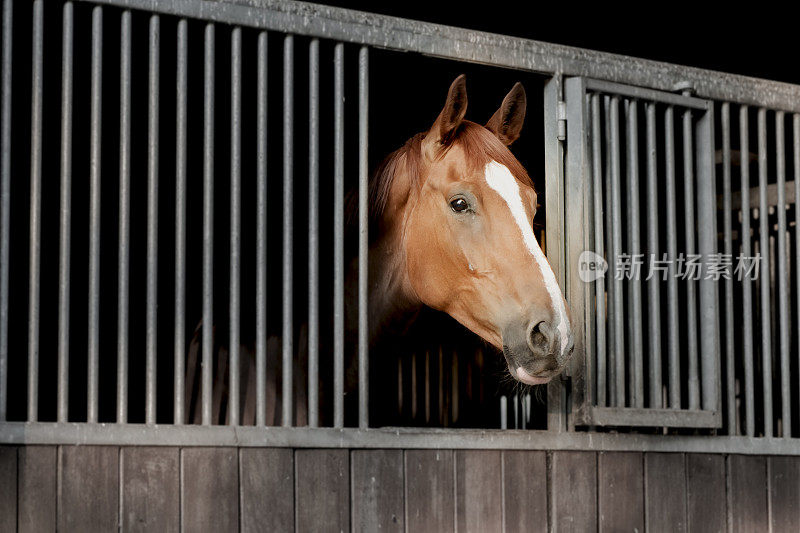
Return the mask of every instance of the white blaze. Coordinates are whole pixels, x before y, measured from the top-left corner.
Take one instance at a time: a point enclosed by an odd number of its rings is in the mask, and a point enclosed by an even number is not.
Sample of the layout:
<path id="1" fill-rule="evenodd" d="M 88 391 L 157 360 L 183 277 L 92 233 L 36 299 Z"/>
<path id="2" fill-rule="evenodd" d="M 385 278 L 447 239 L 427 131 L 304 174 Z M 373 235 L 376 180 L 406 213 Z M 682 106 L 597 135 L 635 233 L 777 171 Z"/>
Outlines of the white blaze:
<path id="1" fill-rule="evenodd" d="M 487 184 L 505 200 L 521 232 L 524 244 L 536 262 L 540 270 L 558 320 L 556 327 L 560 336 L 562 356 L 567 347 L 569 332 L 569 322 L 563 297 L 553 272 L 535 237 L 522 202 L 518 183 L 507 167 L 495 161 L 490 161 L 485 168 L 485 177 Z"/>

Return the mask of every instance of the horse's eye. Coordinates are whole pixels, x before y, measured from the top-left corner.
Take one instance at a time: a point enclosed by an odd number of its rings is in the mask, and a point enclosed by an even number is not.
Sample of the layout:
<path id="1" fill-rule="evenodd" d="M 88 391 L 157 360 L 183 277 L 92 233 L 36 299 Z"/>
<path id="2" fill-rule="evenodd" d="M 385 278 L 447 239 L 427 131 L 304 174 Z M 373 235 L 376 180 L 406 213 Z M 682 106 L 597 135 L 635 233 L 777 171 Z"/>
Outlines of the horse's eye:
<path id="1" fill-rule="evenodd" d="M 451 200 L 450 204 L 451 208 L 454 212 L 459 213 L 466 211 L 469 207 L 468 202 L 463 198 L 458 198 Z"/>

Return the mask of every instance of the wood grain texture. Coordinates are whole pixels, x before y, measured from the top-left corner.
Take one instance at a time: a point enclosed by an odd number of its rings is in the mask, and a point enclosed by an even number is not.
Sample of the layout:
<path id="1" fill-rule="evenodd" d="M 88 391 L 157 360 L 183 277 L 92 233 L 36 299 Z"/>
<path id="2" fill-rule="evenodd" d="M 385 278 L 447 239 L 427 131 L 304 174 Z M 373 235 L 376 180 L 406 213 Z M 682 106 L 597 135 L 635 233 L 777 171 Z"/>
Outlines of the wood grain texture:
<path id="1" fill-rule="evenodd" d="M 405 454 L 405 472 L 406 486 L 405 490 L 407 530 L 423 533 L 429 532 L 452 531 L 454 527 L 455 501 L 454 490 L 454 452 L 450 450 L 407 450 Z"/>
<path id="2" fill-rule="evenodd" d="M 505 532 L 524 532 L 547 531 L 547 462 L 546 451 L 519 451 L 503 451 L 503 484 L 505 523 Z"/>
<path id="3" fill-rule="evenodd" d="M 272 448 L 243 448 L 239 450 L 240 502 L 242 532 L 271 531 L 294 531 L 294 453 L 292 449 Z"/>
<path id="4" fill-rule="evenodd" d="M 729 455 L 728 459 L 729 507 L 731 526 L 734 531 L 749 532 L 767 531 L 769 525 L 767 503 L 768 488 L 767 483 L 766 458 L 762 456 Z"/>
<path id="5" fill-rule="evenodd" d="M 55 531 L 56 527 L 57 473 L 57 462 L 58 446 L 25 446 L 19 448 L 18 479 L 19 502 L 18 507 L 18 531 L 23 532 Z"/>
<path id="6" fill-rule="evenodd" d="M 176 447 L 123 447 L 120 454 L 122 478 L 122 501 L 121 518 L 124 531 L 158 531 L 163 532 L 180 531 L 180 450 Z"/>
<path id="7" fill-rule="evenodd" d="M 702 454 L 686 454 L 687 484 L 687 516 L 688 532 L 706 533 L 727 531 L 726 507 L 726 474 L 725 459 L 724 455 Z"/>
<path id="8" fill-rule="evenodd" d="M 345 449 L 301 449 L 295 451 L 295 488 L 296 532 L 337 532 L 350 530 L 350 451 Z"/>
<path id="9" fill-rule="evenodd" d="M 796 531 L 800 524 L 800 457 L 775 456 L 768 458 L 769 486 L 769 498 L 770 518 L 772 530 L 775 533 Z"/>
<path id="10" fill-rule="evenodd" d="M 59 457 L 60 483 L 58 493 L 58 530 L 62 532 L 112 531 L 118 529 L 119 513 L 119 448 L 110 446 L 61 446 Z"/>
<path id="11" fill-rule="evenodd" d="M 404 474 L 402 450 L 354 450 L 351 454 L 352 512 L 353 530 L 361 532 L 384 531 L 404 531 Z"/>
<path id="12" fill-rule="evenodd" d="M 556 531 L 572 531 L 576 532 L 595 531 L 597 527 L 597 458 L 595 452 L 562 451 L 552 452 L 550 469 L 551 499 L 550 497 L 552 528 Z"/>
<path id="13" fill-rule="evenodd" d="M 687 528 L 686 489 L 686 459 L 684 454 L 678 453 L 646 453 L 644 457 L 645 465 L 644 477 L 645 481 L 646 530 L 650 532 L 685 532 Z"/>
<path id="14" fill-rule="evenodd" d="M 17 470 L 18 452 L 16 447 L 8 446 L 0 446 L 0 532 L 15 532 L 17 529 Z"/>
<path id="15" fill-rule="evenodd" d="M 502 481 L 502 452 L 493 450 L 456 450 L 456 531 L 471 532 L 485 532 L 502 531 L 503 492 Z"/>
<path id="16" fill-rule="evenodd" d="M 181 509 L 182 527 L 183 531 L 202 532 L 238 531 L 239 527 L 238 470 L 238 454 L 235 448 L 220 447 L 216 448 L 184 448 L 181 452 L 181 481 L 182 503 Z"/>
<path id="17" fill-rule="evenodd" d="M 598 456 L 598 497 L 599 531 L 644 531 L 644 493 L 643 454 L 635 452 L 600 452 Z"/>

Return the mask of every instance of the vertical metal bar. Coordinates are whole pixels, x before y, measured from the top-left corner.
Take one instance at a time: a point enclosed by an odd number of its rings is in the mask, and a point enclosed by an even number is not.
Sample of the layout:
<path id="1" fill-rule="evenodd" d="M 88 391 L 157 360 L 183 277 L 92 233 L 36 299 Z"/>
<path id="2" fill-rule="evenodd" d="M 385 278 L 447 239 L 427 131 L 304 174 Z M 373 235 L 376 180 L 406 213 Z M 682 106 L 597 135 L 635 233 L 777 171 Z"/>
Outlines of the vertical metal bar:
<path id="1" fill-rule="evenodd" d="M 2 86 L 0 95 L 2 111 L 2 124 L 0 128 L 0 288 L 0 421 L 7 420 L 8 390 L 8 284 L 9 277 L 10 209 L 11 108 L 12 84 L 12 44 L 13 0 L 4 0 L 2 19 L 2 71 L 0 75 Z"/>
<path id="2" fill-rule="evenodd" d="M 626 390 L 625 381 L 626 374 L 625 361 L 625 311 L 623 305 L 623 294 L 622 281 L 617 274 L 616 267 L 619 255 L 622 251 L 622 226 L 621 203 L 620 162 L 619 101 L 618 97 L 612 96 L 610 102 L 611 151 L 610 156 L 611 160 L 612 204 L 612 249 L 609 268 L 613 275 L 614 295 L 614 326 L 615 350 L 616 407 L 625 407 Z"/>
<path id="3" fill-rule="evenodd" d="M 99 348 L 99 302 L 100 208 L 101 164 L 102 77 L 102 54 L 103 14 L 102 7 L 96 6 L 92 11 L 91 99 L 90 128 L 90 203 L 89 268 L 88 359 L 87 423 L 98 422 Z"/>
<path id="4" fill-rule="evenodd" d="M 599 95 L 593 94 L 591 98 L 592 148 L 592 168 L 593 180 L 594 244 L 595 252 L 599 257 L 604 257 L 603 187 L 601 131 L 600 106 Z M 603 276 L 599 276 L 595 283 L 596 325 L 596 367 L 597 381 L 596 386 L 597 406 L 606 406 L 606 320 L 605 281 Z"/>
<path id="5" fill-rule="evenodd" d="M 266 317 L 266 293 L 267 271 L 266 251 L 267 247 L 267 85 L 267 32 L 261 31 L 258 36 L 257 65 L 257 230 L 256 300 L 256 426 L 266 426 Z"/>
<path id="6" fill-rule="evenodd" d="M 231 34 L 231 120 L 230 187 L 230 228 L 229 309 L 229 389 L 228 402 L 229 410 L 228 421 L 230 425 L 239 425 L 240 383 L 240 307 L 241 215 L 241 27 L 234 27 Z"/>
<path id="7" fill-rule="evenodd" d="M 62 18 L 62 83 L 61 106 L 62 111 L 61 132 L 60 206 L 59 287 L 58 364 L 57 422 L 66 422 L 68 418 L 69 352 L 69 334 L 71 227 L 72 130 L 73 68 L 73 49 L 74 29 L 73 2 L 66 2 L 63 7 Z"/>
<path id="8" fill-rule="evenodd" d="M 633 100 L 626 100 L 625 107 L 627 122 L 626 134 L 627 140 L 627 169 L 628 206 L 627 227 L 629 252 L 632 262 L 632 274 L 628 285 L 629 307 L 628 311 L 631 318 L 630 351 L 632 358 L 631 405 L 640 408 L 644 407 L 644 373 L 643 350 L 641 284 L 635 265 L 641 254 L 641 237 L 640 232 L 638 137 L 638 119 L 637 102 Z"/>
<path id="9" fill-rule="evenodd" d="M 214 111 L 215 89 L 215 27 L 213 23 L 207 23 L 205 27 L 204 42 L 204 106 L 203 219 L 203 315 L 202 348 L 202 425 L 211 425 L 213 346 L 213 274 L 214 222 Z"/>
<path id="10" fill-rule="evenodd" d="M 291 426 L 293 410 L 293 385 L 292 381 L 293 359 L 293 205 L 293 87 L 294 61 L 294 43 L 292 35 L 287 35 L 284 39 L 283 69 L 284 73 L 283 98 L 283 264 L 282 281 L 283 285 L 282 328 L 282 426 Z"/>
<path id="11" fill-rule="evenodd" d="M 777 279 L 775 284 L 778 292 L 778 314 L 780 330 L 779 337 L 781 373 L 782 408 L 782 437 L 791 437 L 791 378 L 789 356 L 790 342 L 788 289 L 786 227 L 786 196 L 785 127 L 784 123 L 785 115 L 783 111 L 777 111 L 775 117 L 777 188 L 777 223 L 778 227 L 777 244 Z"/>
<path id="12" fill-rule="evenodd" d="M 119 204 L 118 253 L 117 338 L 117 396 L 116 400 L 117 412 L 116 423 L 126 423 L 128 406 L 129 310 L 130 221 L 130 171 L 131 155 L 130 151 L 131 119 L 131 12 L 127 10 L 121 14 L 120 69 L 120 134 L 119 157 Z"/>
<path id="13" fill-rule="evenodd" d="M 343 399 L 344 391 L 344 191 L 344 43 L 336 43 L 334 51 L 334 427 L 343 427 L 344 417 Z"/>
<path id="14" fill-rule="evenodd" d="M 35 0 L 33 4 L 33 21 L 31 111 L 31 150 L 30 173 L 30 230 L 29 253 L 29 288 L 28 341 L 28 384 L 27 421 L 38 421 L 39 336 L 40 284 L 40 249 L 42 146 L 43 38 L 43 0 Z"/>
<path id="15" fill-rule="evenodd" d="M 186 191 L 187 169 L 187 65 L 188 43 L 188 23 L 186 19 L 179 19 L 177 29 L 176 92 L 176 145 L 175 228 L 175 297 L 174 320 L 175 325 L 174 336 L 174 375 L 173 424 L 182 424 L 186 422 L 184 401 L 185 387 L 185 362 L 185 330 L 186 236 Z"/>
<path id="16" fill-rule="evenodd" d="M 366 46 L 362 46 L 359 51 L 359 211 L 358 304 L 358 346 L 359 388 L 359 428 L 368 428 L 369 406 L 368 399 L 369 385 L 368 362 L 368 210 L 368 100 L 369 79 L 368 70 L 369 51 Z"/>
<path id="17" fill-rule="evenodd" d="M 737 435 L 736 419 L 735 376 L 735 366 L 733 339 L 733 286 L 732 273 L 728 271 L 728 275 L 724 282 L 725 300 L 726 389 L 727 419 L 728 435 Z M 727 101 L 721 105 L 722 165 L 723 177 L 722 181 L 723 191 L 723 253 L 725 257 L 732 257 L 733 252 L 732 241 L 731 172 L 730 106 Z"/>
<path id="18" fill-rule="evenodd" d="M 684 195 L 683 216 L 685 220 L 685 243 L 687 259 L 696 253 L 695 236 L 696 229 L 694 192 L 695 184 L 693 155 L 694 151 L 692 113 L 688 108 L 682 113 L 683 135 L 683 175 Z M 688 276 L 686 282 L 686 299 L 687 334 L 689 409 L 696 409 L 700 408 L 700 385 L 698 373 L 698 353 L 697 320 L 696 314 L 697 304 L 696 283 Z"/>
<path id="19" fill-rule="evenodd" d="M 158 213 L 159 109 L 159 99 L 160 19 L 158 15 L 151 15 L 149 32 L 148 121 L 148 206 L 147 239 L 147 281 L 146 316 L 146 387 L 145 418 L 146 424 L 156 424 L 156 389 L 157 323 L 157 285 L 158 263 Z"/>
<path id="20" fill-rule="evenodd" d="M 771 329 L 770 322 L 770 287 L 769 242 L 768 205 L 767 190 L 768 186 L 767 157 L 766 108 L 759 108 L 757 117 L 758 143 L 759 195 L 759 223 L 760 263 L 759 273 L 762 277 L 760 294 L 762 357 L 762 375 L 764 410 L 764 437 L 771 437 L 773 433 L 772 363 Z M 762 278 L 766 275 L 766 281 Z"/>
<path id="21" fill-rule="evenodd" d="M 674 116 L 674 108 L 670 105 L 665 111 L 665 171 L 667 242 L 668 276 L 667 294 L 668 354 L 669 392 L 669 407 L 673 409 L 681 409 L 681 396 L 679 314 L 678 289 L 676 275 L 677 248 L 676 179 Z"/>
<path id="22" fill-rule="evenodd" d="M 793 171 L 794 184 L 795 224 L 795 272 L 797 273 L 796 294 L 796 301 L 798 302 L 797 317 L 797 331 L 800 331 L 800 114 L 795 113 L 793 116 Z M 800 342 L 798 342 L 798 355 L 800 358 Z"/>
<path id="23" fill-rule="evenodd" d="M 309 316 L 308 335 L 308 415 L 309 426 L 314 427 L 318 426 L 318 395 L 319 381 L 318 377 L 319 333 L 319 211 L 319 48 L 318 39 L 312 39 L 309 46 L 309 222 L 308 275 L 309 291 L 308 312 Z"/>
<path id="24" fill-rule="evenodd" d="M 659 257 L 659 203 L 656 129 L 656 104 L 649 101 L 646 105 L 646 116 L 647 184 L 646 191 L 647 213 L 647 247 L 649 259 L 655 259 Z M 661 341 L 661 298 L 660 294 L 661 282 L 658 276 L 651 272 L 648 284 L 648 299 L 649 379 L 649 408 L 661 408 L 663 404 L 662 397 L 662 364 Z"/>
<path id="25" fill-rule="evenodd" d="M 753 335 L 752 290 L 751 278 L 744 274 L 741 278 L 742 284 L 742 338 L 745 382 L 744 386 L 745 392 L 746 436 L 755 436 L 754 379 L 754 356 Z M 750 207 L 749 134 L 748 107 L 742 104 L 739 115 L 740 147 L 740 163 L 741 225 L 741 256 L 745 258 L 750 257 L 751 251 Z"/>
<path id="26" fill-rule="evenodd" d="M 617 381 L 616 376 L 616 363 L 617 353 L 615 344 L 616 340 L 616 320 L 615 303 L 616 285 L 614 281 L 614 258 L 617 253 L 613 238 L 613 186 L 611 166 L 612 155 L 611 140 L 610 96 L 603 96 L 605 151 L 606 155 L 604 165 L 605 195 L 605 229 L 604 240 L 608 245 L 607 260 L 609 264 L 607 276 L 608 281 L 606 302 L 607 308 L 607 398 L 609 406 L 616 406 L 617 395 L 616 390 Z"/>

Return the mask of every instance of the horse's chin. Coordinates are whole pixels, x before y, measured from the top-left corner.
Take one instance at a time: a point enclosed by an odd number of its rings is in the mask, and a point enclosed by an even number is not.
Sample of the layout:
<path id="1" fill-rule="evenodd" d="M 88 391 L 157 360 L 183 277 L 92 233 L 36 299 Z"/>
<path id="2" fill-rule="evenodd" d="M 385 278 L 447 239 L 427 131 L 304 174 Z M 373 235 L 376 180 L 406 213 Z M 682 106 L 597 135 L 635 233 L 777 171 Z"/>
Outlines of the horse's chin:
<path id="1" fill-rule="evenodd" d="M 512 366 L 509 366 L 509 371 L 516 380 L 528 385 L 540 385 L 549 383 L 553 376 L 543 377 L 533 376 L 520 367 L 513 368 Z"/>

